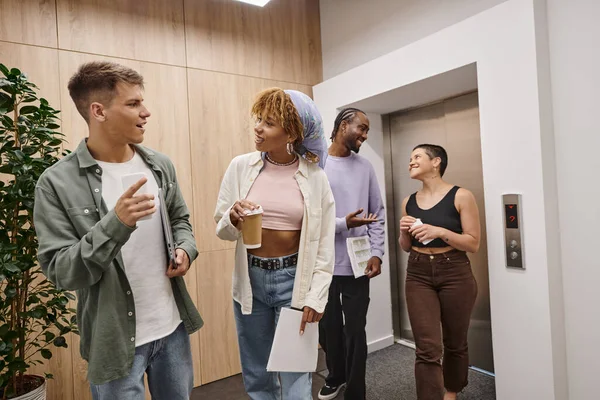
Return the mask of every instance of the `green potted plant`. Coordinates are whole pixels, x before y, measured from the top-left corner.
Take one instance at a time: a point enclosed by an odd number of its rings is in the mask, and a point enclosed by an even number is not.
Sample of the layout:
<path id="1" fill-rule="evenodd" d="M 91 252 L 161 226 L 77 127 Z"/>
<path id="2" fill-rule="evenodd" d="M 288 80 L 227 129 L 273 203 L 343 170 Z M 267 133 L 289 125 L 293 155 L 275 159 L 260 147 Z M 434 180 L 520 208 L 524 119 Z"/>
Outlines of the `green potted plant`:
<path id="1" fill-rule="evenodd" d="M 62 156 L 63 135 L 56 131 L 59 111 L 52 108 L 46 100 L 36 95 L 37 86 L 28 80 L 27 75 L 15 68 L 9 69 L 0 63 L 0 399 L 45 399 L 46 379 L 51 378 L 50 373 L 43 377 L 25 374 L 31 366 L 41 364 L 52 357 L 51 349 L 55 346 L 68 347 L 64 336 L 71 332 L 77 333 L 74 311 L 68 301 L 75 299 L 73 294 L 59 290 L 45 278 L 37 264 L 37 248 L 38 244 L 33 222 L 33 211 L 35 187 L 40 175 Z"/>

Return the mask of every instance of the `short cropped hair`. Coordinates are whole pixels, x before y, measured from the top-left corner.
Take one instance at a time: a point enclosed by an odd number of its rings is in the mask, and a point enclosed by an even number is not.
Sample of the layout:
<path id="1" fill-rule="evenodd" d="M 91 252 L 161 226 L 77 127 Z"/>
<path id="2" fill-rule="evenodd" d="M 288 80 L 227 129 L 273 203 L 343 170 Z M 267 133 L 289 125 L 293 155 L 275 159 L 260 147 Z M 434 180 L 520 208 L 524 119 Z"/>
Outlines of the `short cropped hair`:
<path id="1" fill-rule="evenodd" d="M 77 109 L 84 119 L 89 123 L 89 106 L 94 102 L 99 102 L 108 107 L 117 93 L 117 84 L 124 83 L 140 86 L 143 90 L 144 84 L 144 79 L 139 73 L 132 69 L 116 63 L 101 61 L 93 61 L 81 65 L 78 70 L 70 79 L 68 85 L 68 89 L 71 97 Z"/>
<path id="2" fill-rule="evenodd" d="M 441 158 L 440 169 L 440 177 L 444 175 L 446 169 L 448 164 L 448 156 L 446 150 L 442 146 L 431 144 L 421 144 L 414 147 L 413 151 L 417 149 L 423 149 L 430 159 L 433 159 L 437 157 Z"/>

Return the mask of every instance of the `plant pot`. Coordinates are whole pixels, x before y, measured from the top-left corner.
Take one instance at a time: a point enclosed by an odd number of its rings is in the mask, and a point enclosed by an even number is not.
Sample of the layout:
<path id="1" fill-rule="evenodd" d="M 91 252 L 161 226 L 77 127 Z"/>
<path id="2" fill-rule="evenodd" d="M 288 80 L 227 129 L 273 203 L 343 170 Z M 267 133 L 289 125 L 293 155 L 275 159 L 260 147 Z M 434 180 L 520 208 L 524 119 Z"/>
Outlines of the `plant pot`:
<path id="1" fill-rule="evenodd" d="M 10 398 L 10 400 L 46 400 L 46 391 L 47 385 L 46 381 L 43 377 L 35 375 L 25 375 L 24 378 L 32 384 L 34 385 L 36 380 L 41 380 L 42 384 L 28 392 L 17 397 Z"/>

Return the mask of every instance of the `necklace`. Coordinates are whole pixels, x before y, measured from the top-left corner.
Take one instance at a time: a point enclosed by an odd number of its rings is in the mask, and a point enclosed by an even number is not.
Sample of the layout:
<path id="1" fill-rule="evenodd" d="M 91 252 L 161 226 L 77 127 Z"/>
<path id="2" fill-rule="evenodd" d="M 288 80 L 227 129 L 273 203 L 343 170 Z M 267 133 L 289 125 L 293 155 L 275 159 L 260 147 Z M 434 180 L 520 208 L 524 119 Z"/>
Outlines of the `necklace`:
<path id="1" fill-rule="evenodd" d="M 271 158 L 267 152 L 266 155 L 267 161 L 268 161 L 273 164 L 279 166 L 289 166 L 293 164 L 297 161 L 297 155 L 295 155 L 293 160 L 287 163 L 280 163 L 273 160 Z"/>

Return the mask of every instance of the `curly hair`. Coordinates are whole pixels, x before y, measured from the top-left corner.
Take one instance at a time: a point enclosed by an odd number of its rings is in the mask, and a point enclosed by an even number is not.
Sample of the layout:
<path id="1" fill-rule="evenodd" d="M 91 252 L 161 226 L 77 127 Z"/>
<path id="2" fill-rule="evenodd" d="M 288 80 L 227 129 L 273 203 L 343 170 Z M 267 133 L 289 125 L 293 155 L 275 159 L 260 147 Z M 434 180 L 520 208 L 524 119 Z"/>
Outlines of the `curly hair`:
<path id="1" fill-rule="evenodd" d="M 274 87 L 262 91 L 257 96 L 251 110 L 252 117 L 256 119 L 268 116 L 272 118 L 283 127 L 284 131 L 288 134 L 293 141 L 294 148 L 300 145 L 304 139 L 303 126 L 296 108 L 292 101 L 291 97 L 280 88 Z"/>

